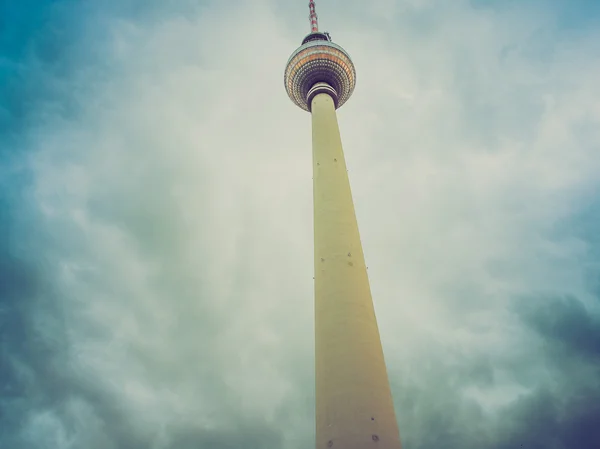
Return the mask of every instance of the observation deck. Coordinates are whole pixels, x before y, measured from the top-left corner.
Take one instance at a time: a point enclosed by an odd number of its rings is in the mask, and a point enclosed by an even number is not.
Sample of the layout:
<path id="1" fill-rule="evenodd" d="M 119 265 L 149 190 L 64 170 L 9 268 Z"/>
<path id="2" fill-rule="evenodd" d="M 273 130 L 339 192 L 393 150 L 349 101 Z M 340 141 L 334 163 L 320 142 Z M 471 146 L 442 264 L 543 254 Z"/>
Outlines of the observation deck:
<path id="1" fill-rule="evenodd" d="M 326 91 L 332 96 L 336 109 L 342 106 L 352 95 L 356 82 L 356 73 L 354 65 L 348 53 L 340 46 L 332 42 L 328 33 L 312 32 L 304 38 L 300 47 L 292 54 L 287 63 L 284 76 L 284 84 L 289 97 L 299 107 L 310 112 L 310 100 L 318 93 Z M 312 89 L 318 83 L 324 83 L 333 89 Z"/>

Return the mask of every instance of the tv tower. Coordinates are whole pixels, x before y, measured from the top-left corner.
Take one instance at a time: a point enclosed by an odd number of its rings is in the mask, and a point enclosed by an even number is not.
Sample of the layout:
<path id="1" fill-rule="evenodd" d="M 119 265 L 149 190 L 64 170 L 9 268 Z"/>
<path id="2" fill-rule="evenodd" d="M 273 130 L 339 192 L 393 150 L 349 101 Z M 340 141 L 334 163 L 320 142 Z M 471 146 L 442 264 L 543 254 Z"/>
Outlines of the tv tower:
<path id="1" fill-rule="evenodd" d="M 313 185 L 314 205 L 315 320 L 316 418 L 316 449 L 363 449 L 367 448 L 400 449 L 401 445 L 391 392 L 376 320 L 343 151 L 336 112 L 350 97 L 355 87 L 356 75 L 354 64 L 345 50 L 332 42 L 330 35 L 319 31 L 314 1 L 309 2 L 311 30 L 288 61 L 284 77 L 285 88 L 291 100 L 312 115 Z"/>

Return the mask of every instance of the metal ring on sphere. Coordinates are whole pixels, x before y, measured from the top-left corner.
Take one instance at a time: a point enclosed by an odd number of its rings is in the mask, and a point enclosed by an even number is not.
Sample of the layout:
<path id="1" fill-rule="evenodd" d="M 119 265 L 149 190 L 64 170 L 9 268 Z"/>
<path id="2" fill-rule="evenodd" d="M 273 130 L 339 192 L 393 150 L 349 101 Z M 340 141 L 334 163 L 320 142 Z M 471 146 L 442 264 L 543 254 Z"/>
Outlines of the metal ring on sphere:
<path id="1" fill-rule="evenodd" d="M 337 93 L 333 87 L 328 84 L 324 82 L 318 82 L 308 91 L 306 102 L 310 109 L 312 108 L 312 101 L 314 97 L 321 93 L 325 93 L 329 95 L 333 100 L 335 106 L 337 109 L 338 101 L 338 97 Z"/>
<path id="2" fill-rule="evenodd" d="M 288 61 L 285 71 L 284 81 L 286 90 L 291 100 L 299 107 L 310 112 L 310 106 L 307 101 L 309 91 L 316 83 L 323 82 L 329 84 L 337 93 L 336 109 L 340 107 L 350 98 L 356 83 L 356 73 L 354 65 L 351 59 L 344 49 L 330 41 L 318 39 L 306 42 L 293 53 Z"/>

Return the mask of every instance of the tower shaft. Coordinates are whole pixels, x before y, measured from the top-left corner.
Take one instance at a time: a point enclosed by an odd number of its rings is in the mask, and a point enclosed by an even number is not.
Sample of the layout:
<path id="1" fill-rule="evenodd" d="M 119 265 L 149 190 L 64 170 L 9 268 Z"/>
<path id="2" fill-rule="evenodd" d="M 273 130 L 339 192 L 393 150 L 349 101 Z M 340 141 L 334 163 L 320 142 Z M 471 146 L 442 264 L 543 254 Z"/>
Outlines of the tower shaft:
<path id="1" fill-rule="evenodd" d="M 316 449 L 363 449 L 367 448 L 400 449 L 399 433 L 376 319 L 339 131 L 334 102 L 328 93 L 318 93 L 311 101 L 312 122 L 315 264 Z"/>

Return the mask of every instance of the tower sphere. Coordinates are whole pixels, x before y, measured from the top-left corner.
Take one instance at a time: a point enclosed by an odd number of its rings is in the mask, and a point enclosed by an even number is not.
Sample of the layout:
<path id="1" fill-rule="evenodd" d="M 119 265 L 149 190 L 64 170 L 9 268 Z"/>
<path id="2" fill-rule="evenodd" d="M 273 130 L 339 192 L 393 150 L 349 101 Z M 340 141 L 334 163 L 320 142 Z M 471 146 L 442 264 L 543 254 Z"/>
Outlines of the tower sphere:
<path id="1" fill-rule="evenodd" d="M 356 83 L 356 73 L 354 65 L 350 57 L 344 49 L 331 41 L 328 33 L 314 32 L 306 36 L 301 45 L 290 57 L 285 70 L 284 81 L 286 90 L 291 100 L 298 106 L 306 111 L 310 111 L 312 97 L 321 92 L 327 92 L 332 96 L 336 108 L 340 107 L 350 98 Z"/>

